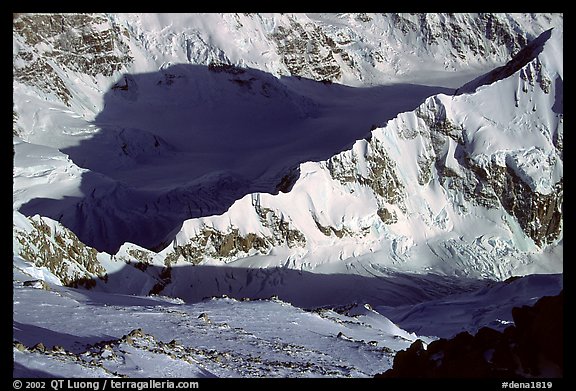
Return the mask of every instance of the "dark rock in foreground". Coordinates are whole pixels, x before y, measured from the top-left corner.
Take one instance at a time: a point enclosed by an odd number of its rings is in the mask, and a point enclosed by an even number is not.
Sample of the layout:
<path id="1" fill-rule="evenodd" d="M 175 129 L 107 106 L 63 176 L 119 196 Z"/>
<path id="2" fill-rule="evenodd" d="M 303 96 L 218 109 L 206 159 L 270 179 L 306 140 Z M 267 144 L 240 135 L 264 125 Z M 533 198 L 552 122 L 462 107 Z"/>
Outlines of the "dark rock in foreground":
<path id="1" fill-rule="evenodd" d="M 558 295 L 543 297 L 532 306 L 517 307 L 511 310 L 515 325 L 506 328 L 503 333 L 487 327 L 481 328 L 475 336 L 463 331 L 450 339 L 440 339 L 432 342 L 425 348 L 422 340 L 417 340 L 406 350 L 398 352 L 394 359 L 393 368 L 375 377 L 393 378 L 397 377 L 408 378 L 482 378 L 563 377 L 563 292 Z"/>

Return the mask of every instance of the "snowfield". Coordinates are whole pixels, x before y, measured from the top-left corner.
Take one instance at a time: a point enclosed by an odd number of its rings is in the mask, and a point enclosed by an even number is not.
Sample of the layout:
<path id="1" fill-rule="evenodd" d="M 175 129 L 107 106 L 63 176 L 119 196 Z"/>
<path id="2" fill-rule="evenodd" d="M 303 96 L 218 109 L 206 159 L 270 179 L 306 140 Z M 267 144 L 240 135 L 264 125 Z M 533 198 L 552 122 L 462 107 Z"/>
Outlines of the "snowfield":
<path id="1" fill-rule="evenodd" d="M 417 337 L 427 343 L 441 336 L 450 337 L 463 330 L 474 331 L 486 324 L 501 329 L 512 322 L 511 307 L 534 303 L 539 296 L 557 294 L 562 288 L 562 275 L 529 276 L 510 282 L 486 281 L 470 292 L 427 292 L 436 299 L 421 301 L 422 286 L 416 278 L 406 292 L 414 297 L 397 298 L 397 302 L 407 304 L 374 308 L 368 304 L 354 304 L 303 309 L 276 298 L 250 300 L 221 297 L 208 298 L 192 303 L 164 296 L 140 296 L 73 289 L 50 284 L 48 290 L 23 284 L 32 277 L 23 272 L 22 262 L 14 271 L 14 377 L 161 377 L 370 377 L 390 368 L 395 352 L 407 348 Z M 416 306 L 412 302 L 415 297 L 420 301 Z"/>
<path id="2" fill-rule="evenodd" d="M 46 373 L 67 377 L 79 376 L 92 377 L 127 375 L 131 377 L 199 377 L 211 376 L 228 377 L 319 377 L 323 376 L 360 377 L 370 376 L 389 366 L 393 351 L 407 347 L 416 336 L 401 329 L 379 314 L 363 307 L 355 310 L 352 315 L 340 314 L 332 310 L 306 311 L 279 300 L 238 301 L 226 298 L 215 298 L 192 304 L 176 303 L 171 299 L 91 293 L 62 288 L 49 291 L 25 287 L 15 281 L 14 338 L 30 348 L 40 341 L 51 351 L 53 345 L 60 345 L 67 354 L 15 350 L 15 376 Z M 120 339 L 135 329 L 142 329 L 144 335 L 127 342 Z M 62 322 L 62 318 L 69 319 L 65 326 Z"/>
<path id="3" fill-rule="evenodd" d="M 395 354 L 419 339 L 425 343 L 488 326 L 501 331 L 512 323 L 511 308 L 535 303 L 542 296 L 559 294 L 563 285 L 563 14 L 17 14 L 13 30 L 13 298 L 13 377 L 128 377 L 132 378 L 281 377 L 372 377 L 391 368 Z"/>

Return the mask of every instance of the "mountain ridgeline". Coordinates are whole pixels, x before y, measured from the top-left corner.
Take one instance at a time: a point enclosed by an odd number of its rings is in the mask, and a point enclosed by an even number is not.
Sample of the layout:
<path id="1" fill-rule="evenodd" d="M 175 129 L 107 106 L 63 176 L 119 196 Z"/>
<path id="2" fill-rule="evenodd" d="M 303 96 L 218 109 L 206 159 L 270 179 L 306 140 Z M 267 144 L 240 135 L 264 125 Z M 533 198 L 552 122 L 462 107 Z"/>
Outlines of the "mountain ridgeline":
<path id="1" fill-rule="evenodd" d="M 172 264 L 175 256 L 182 261 L 198 262 L 198 255 L 226 262 L 255 255 L 266 255 L 279 246 L 287 249 L 292 263 L 299 266 L 323 257 L 333 261 L 370 254 L 371 262 L 417 264 L 425 268 L 437 262 L 424 263 L 422 259 L 440 261 L 436 266 L 463 270 L 474 275 L 504 278 L 525 261 L 526 252 L 538 252 L 562 239 L 562 143 L 562 114 L 554 112 L 562 93 L 561 76 L 553 59 L 546 58 L 557 43 L 541 39 L 541 52 L 510 76 L 471 93 L 456 95 L 441 94 L 429 98 L 413 111 L 402 113 L 383 126 L 372 131 L 369 138 L 357 141 L 352 148 L 321 162 L 308 162 L 300 165 L 300 176 L 289 193 L 276 195 L 264 194 L 248 195 L 238 201 L 223 215 L 185 221 L 171 248 L 165 249 L 167 264 Z"/>
<path id="2" fill-rule="evenodd" d="M 389 271 L 436 272 L 462 276 L 503 279 L 517 273 L 561 270 L 563 179 L 563 120 L 562 15 L 493 14 L 185 15 L 93 15 L 25 14 L 14 16 L 14 63 L 15 215 L 43 216 L 102 256 L 113 260 L 117 254 L 147 254 L 139 262 L 172 269 L 180 265 L 212 263 L 254 267 L 287 267 L 307 271 L 369 269 L 383 274 Z M 28 237 L 42 233 L 37 216 L 20 228 L 15 251 L 33 263 Z M 457 89 L 431 86 L 468 72 L 484 74 Z M 106 273 L 78 262 L 84 277 L 102 277 Z M 433 79 L 421 84 L 423 72 Z"/>

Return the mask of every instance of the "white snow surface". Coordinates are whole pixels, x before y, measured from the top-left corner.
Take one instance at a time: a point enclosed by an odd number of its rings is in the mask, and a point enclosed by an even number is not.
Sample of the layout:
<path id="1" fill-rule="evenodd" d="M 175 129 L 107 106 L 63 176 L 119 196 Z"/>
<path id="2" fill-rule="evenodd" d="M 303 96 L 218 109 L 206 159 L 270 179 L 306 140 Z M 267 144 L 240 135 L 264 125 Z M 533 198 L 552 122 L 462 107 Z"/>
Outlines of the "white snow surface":
<path id="1" fill-rule="evenodd" d="M 50 291 L 22 285 L 28 279 L 24 273 L 14 273 L 14 307 L 13 338 L 25 346 L 25 350 L 14 348 L 14 377 L 161 377 L 370 377 L 391 367 L 394 352 L 407 348 L 417 337 L 429 344 L 437 335 L 448 336 L 460 328 L 474 330 L 490 319 L 499 329 L 511 322 L 510 311 L 512 306 L 534 303 L 535 295 L 557 294 L 562 286 L 562 277 L 557 275 L 532 276 L 508 283 L 487 282 L 481 289 L 466 293 L 443 292 L 440 299 L 420 302 L 417 306 L 373 307 L 368 304 L 359 304 L 304 310 L 276 298 L 242 301 L 226 297 L 210 298 L 194 303 L 188 303 L 161 296 L 140 296 L 72 289 L 50 284 Z M 421 333 L 407 332 L 401 327 L 403 321 L 409 327 L 423 328 Z M 41 352 L 31 348 L 41 342 L 47 351 Z M 139 328 L 142 334 L 132 334 Z M 125 335 L 135 335 L 129 341 Z"/>
<path id="2" fill-rule="evenodd" d="M 133 242 L 149 248 L 161 248 L 174 239 L 180 244 L 203 223 L 186 221 L 179 234 L 181 224 L 186 218 L 221 214 L 230 209 L 220 223 L 252 215 L 239 205 L 247 205 L 252 193 L 273 193 L 287 170 L 301 164 L 301 182 L 295 188 L 311 201 L 293 200 L 280 194 L 272 203 L 303 233 L 314 248 L 325 240 L 305 211 L 313 212 L 320 224 L 371 231 L 366 241 L 352 243 L 357 250 L 337 249 L 336 257 L 343 259 L 388 247 L 393 249 L 391 258 L 437 258 L 423 250 L 409 254 L 424 241 L 470 243 L 487 236 L 487 230 L 507 216 L 458 204 L 459 211 L 470 211 L 469 218 L 454 210 L 457 195 L 445 193 L 432 178 L 426 190 L 415 183 L 419 169 L 414 158 L 434 158 L 425 136 L 408 139 L 398 136 L 402 129 L 427 131 L 421 120 L 411 113 L 430 94 L 420 111 L 444 112 L 452 122 L 465 128 L 467 151 L 478 163 L 502 158 L 535 191 L 548 195 L 562 176 L 562 161 L 551 152 L 562 133 L 562 117 L 552 109 L 558 78 L 562 79 L 562 15 L 498 15 L 498 21 L 531 39 L 553 26 L 553 35 L 538 58 L 541 69 L 553 81 L 548 94 L 516 75 L 468 95 L 450 96 L 450 89 L 433 87 L 436 73 L 444 71 L 440 85 L 456 87 L 462 82 L 458 72 L 477 75 L 507 61 L 506 49 L 494 47 L 489 60 L 475 52 L 460 53 L 463 37 L 443 37 L 442 25 L 453 23 L 476 34 L 478 15 L 427 15 L 426 26 L 442 38 L 430 48 L 411 26 L 420 24 L 418 16 L 402 15 L 398 22 L 393 15 L 317 14 L 183 14 L 104 14 L 104 23 L 95 27 L 119 26 L 126 29 L 126 42 L 134 59 L 123 74 L 93 77 L 62 67 L 57 68 L 74 98 L 69 108 L 50 95 L 17 81 L 14 86 L 14 105 L 20 137 L 15 138 L 14 207 L 29 215 L 44 214 L 73 229 L 83 241 L 104 251 L 116 252 L 123 242 Z M 406 186 L 408 214 L 389 204 L 385 207 L 399 216 L 399 222 L 387 227 L 377 221 L 375 200 L 363 189 L 344 189 L 312 166 L 351 146 L 377 126 L 371 137 L 382 140 L 385 150 L 395 162 L 402 183 Z M 356 68 L 342 66 L 341 84 L 327 85 L 289 77 L 273 34 L 296 23 L 310 34 L 316 29 L 337 42 L 344 42 Z M 499 225 L 510 232 L 494 234 L 498 248 L 515 247 L 524 250 L 537 251 L 512 222 Z M 443 158 L 445 166 L 462 174 L 455 142 L 449 142 Z M 215 63 L 236 64 L 243 73 L 210 72 L 206 66 Z M 137 87 L 126 92 L 110 89 L 128 75 Z M 469 224 L 479 215 L 487 221 L 486 229 L 469 230 Z M 238 222 L 232 221 L 243 233 L 263 230 L 251 223 Z M 13 52 L 30 49 L 20 37 L 14 39 Z M 375 52 L 387 54 L 377 66 L 367 64 Z M 334 258 L 315 253 L 312 264 L 324 263 Z M 362 141 L 352 151 L 362 158 L 364 145 Z M 497 276 L 511 275 L 509 268 L 500 272 L 487 271 Z M 367 169 L 361 160 L 356 167 L 361 174 Z M 47 50 L 40 44 L 33 48 L 40 54 Z M 269 197 L 262 195 L 265 207 Z"/>
<path id="3" fill-rule="evenodd" d="M 41 341 L 50 350 L 55 344 L 81 357 L 76 361 L 67 356 L 14 351 L 15 368 L 14 376 L 42 377 L 47 373 L 58 376 L 106 377 L 122 375 L 139 377 L 368 377 L 391 366 L 392 352 L 406 347 L 416 338 L 415 334 L 407 333 L 373 310 L 361 309 L 352 315 L 344 315 L 331 310 L 308 312 L 278 300 L 239 301 L 225 298 L 208 299 L 194 304 L 177 304 L 161 297 L 142 297 L 114 294 L 107 294 L 54 287 L 52 291 L 23 287 L 20 281 L 14 281 L 14 339 L 30 347 Z M 155 338 L 137 346 L 129 346 L 125 343 L 111 348 L 96 358 L 86 353 L 97 342 L 116 340 L 138 328 Z M 184 359 L 175 359 L 166 354 L 151 351 L 145 348 L 160 341 L 166 344 L 174 339 L 189 352 Z M 89 366 L 88 361 L 101 359 L 103 369 L 99 370 Z"/>
<path id="4" fill-rule="evenodd" d="M 134 72 L 145 72 L 150 70 L 150 63 L 161 66 L 182 63 L 208 64 L 212 62 L 224 62 L 265 71 L 276 76 L 284 76 L 290 73 L 279 52 L 278 45 L 271 36 L 281 28 L 294 29 L 295 25 L 309 33 L 319 30 L 324 36 L 343 44 L 355 67 L 351 67 L 344 59 L 334 56 L 344 71 L 339 82 L 350 86 L 372 85 L 411 80 L 446 83 L 453 87 L 460 87 L 462 79 L 452 77 L 455 71 L 465 75 L 480 74 L 507 58 L 506 49 L 503 45 L 492 45 L 484 41 L 492 50 L 485 54 L 475 53 L 466 46 L 458 52 L 443 30 L 443 23 L 453 23 L 476 33 L 474 23 L 478 16 L 474 14 L 456 14 L 452 16 L 429 14 L 424 24 L 440 39 L 430 46 L 423 41 L 421 32 L 416 31 L 420 15 L 401 14 L 404 23 L 414 30 L 407 32 L 395 25 L 395 17 L 391 14 L 370 14 L 365 22 L 358 14 L 294 14 L 262 14 L 112 14 L 107 16 L 117 24 L 126 27 L 136 39 L 132 48 L 138 58 L 134 65 Z M 533 39 L 543 31 L 559 23 L 561 15 L 517 14 L 501 14 L 498 19 L 508 28 L 522 30 L 528 39 Z M 451 37 L 460 43 L 467 37 Z M 478 38 L 487 41 L 486 36 Z"/>

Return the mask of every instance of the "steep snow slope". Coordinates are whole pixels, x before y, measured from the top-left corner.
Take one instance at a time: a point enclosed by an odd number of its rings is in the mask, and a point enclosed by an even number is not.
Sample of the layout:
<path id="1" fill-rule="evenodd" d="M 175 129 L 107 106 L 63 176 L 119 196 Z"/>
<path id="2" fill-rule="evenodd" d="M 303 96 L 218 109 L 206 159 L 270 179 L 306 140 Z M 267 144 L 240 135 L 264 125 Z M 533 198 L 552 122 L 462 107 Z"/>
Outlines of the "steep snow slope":
<path id="1" fill-rule="evenodd" d="M 277 173 L 306 156 L 295 153 L 311 142 L 297 143 L 318 128 L 318 145 L 323 146 L 335 124 L 350 116 L 354 119 L 343 127 L 353 129 L 353 122 L 374 111 L 389 116 L 400 108 L 380 99 L 404 91 L 408 103 L 421 88 L 405 93 L 406 86 L 359 90 L 289 79 L 282 82 L 258 71 L 221 65 L 199 70 L 205 77 L 193 79 L 199 88 L 180 103 L 192 108 L 190 121 L 206 112 L 225 118 L 217 103 L 232 97 L 241 105 L 235 112 L 241 129 L 259 134 L 254 138 L 233 137 L 231 147 L 215 154 L 217 162 L 240 146 L 248 151 L 243 158 L 230 163 L 236 172 L 204 162 L 215 172 L 198 164 L 198 152 L 224 144 L 204 120 L 198 123 L 201 147 L 177 142 L 195 134 L 186 131 L 182 118 L 172 126 L 160 126 L 171 121 L 170 115 L 150 124 L 150 116 L 120 115 L 125 111 L 141 112 L 159 102 L 156 95 L 170 99 L 174 91 L 189 89 L 191 68 L 171 67 L 158 74 L 125 78 L 105 99 L 119 108 L 98 115 L 110 131 L 78 140 L 82 146 L 59 147 L 98 172 L 82 170 L 59 152 L 15 138 L 15 207 L 30 215 L 41 213 L 72 227 L 80 238 L 89 244 L 106 242 L 113 253 L 126 237 L 142 241 L 142 232 L 153 232 L 146 237 L 148 247 L 175 236 L 173 243 L 155 256 L 158 266 L 198 264 L 217 265 L 224 261 L 235 267 L 279 266 L 326 273 L 345 273 L 369 270 L 442 273 L 497 278 L 533 272 L 558 272 L 562 270 L 562 43 L 562 26 L 544 33 L 507 66 L 506 78 L 459 95 L 434 95 L 413 111 L 400 114 L 344 152 L 319 163 L 307 162 L 281 179 Z M 250 126 L 248 118 L 241 118 L 247 100 L 256 106 L 269 100 L 274 114 L 286 114 L 296 126 L 282 129 L 287 141 L 296 135 L 293 151 L 268 149 L 270 155 L 294 160 L 250 160 L 253 151 L 261 151 L 270 135 Z M 182 216 L 222 211 L 234 203 L 224 215 L 189 220 L 171 234 Z M 235 202 L 245 190 L 260 186 L 271 192 L 291 191 L 274 195 L 263 193 L 249 194 Z M 79 118 L 62 124 L 65 129 L 77 129 Z M 337 145 L 324 149 L 310 149 L 307 153 L 325 154 Z M 43 128 L 40 139 L 54 132 Z M 167 165 L 157 165 L 168 155 Z M 351 110 L 345 103 L 356 101 Z"/>
<path id="2" fill-rule="evenodd" d="M 14 251 L 15 334 L 15 374 L 77 376 L 175 376 L 177 372 L 191 376 L 369 376 L 389 367 L 393 354 L 421 334 L 434 338 L 489 325 L 500 327 L 510 321 L 506 309 L 561 290 L 563 264 L 563 42 L 562 15 L 185 15 L 46 15 L 16 16 L 14 27 Z M 550 273 L 507 283 L 492 280 L 532 273 Z M 158 359 L 174 372 L 161 372 L 145 363 Z M 36 342 L 64 346 L 48 352 L 32 347 Z M 460 86 L 463 76 L 472 81 L 456 91 L 427 85 Z M 202 299 L 223 295 L 260 300 Z M 390 81 L 405 83 L 358 88 Z M 284 325 L 281 337 L 271 323 Z M 495 65 L 502 67 L 474 80 Z"/>
<path id="3" fill-rule="evenodd" d="M 93 119 L 103 108 L 102 95 L 115 86 L 119 88 L 125 84 L 124 74 L 138 74 L 159 71 L 176 64 L 216 65 L 228 64 L 261 70 L 276 76 L 295 76 L 321 80 L 329 80 L 357 86 L 378 85 L 394 82 L 414 82 L 419 79 L 431 84 L 435 68 L 449 69 L 442 78 L 453 88 L 461 85 L 456 73 L 479 74 L 497 64 L 502 64 L 543 31 L 562 24 L 562 14 L 390 14 L 376 15 L 354 14 L 122 14 L 15 14 L 13 28 L 14 105 L 15 129 L 29 141 L 37 142 L 41 140 L 50 145 L 67 133 L 85 137 L 95 130 L 79 121 Z M 49 131 L 55 116 L 72 129 L 68 132 Z"/>
<path id="4" fill-rule="evenodd" d="M 557 21 L 558 15 L 484 14 L 289 14 L 210 14 L 181 16 L 148 14 L 111 16 L 115 23 L 125 27 L 135 35 L 155 61 L 164 63 L 187 62 L 202 64 L 221 62 L 260 69 L 275 75 L 296 75 L 317 80 L 328 79 L 350 85 L 381 84 L 418 71 L 425 64 L 428 71 L 442 72 L 490 66 L 509 57 L 545 29 L 550 27 Z"/>
<path id="5" fill-rule="evenodd" d="M 307 80 L 280 80 L 256 70 L 225 67 L 217 68 L 184 65 L 170 67 L 158 72 L 130 75 L 127 89 L 113 89 L 104 96 L 105 107 L 94 121 L 97 131 L 89 136 L 65 135 L 51 142 L 76 165 L 84 169 L 76 191 L 62 187 L 59 198 L 50 182 L 37 183 L 35 197 L 19 196 L 20 210 L 29 216 L 38 213 L 58 220 L 75 231 L 86 244 L 114 253 L 125 240 L 150 248 L 158 246 L 184 219 L 225 212 L 233 202 L 248 193 L 288 191 L 297 174 L 293 168 L 303 161 L 325 159 L 350 146 L 353 141 L 368 134 L 371 128 L 392 118 L 399 112 L 413 109 L 428 96 L 447 89 L 409 85 L 398 85 L 358 89 L 337 85 L 327 85 Z M 18 142 L 15 147 L 18 165 L 22 160 L 32 146 Z M 27 170 L 18 171 L 16 187 L 28 187 Z M 40 146 L 46 141 L 38 139 Z M 46 194 L 41 196 L 42 187 Z"/>
<path id="6" fill-rule="evenodd" d="M 263 299 L 275 296 L 304 308 L 314 308 L 327 305 L 338 306 L 355 302 L 376 305 L 393 305 L 410 304 L 440 297 L 449 293 L 466 292 L 485 286 L 482 280 L 426 274 L 400 273 L 377 264 L 367 264 L 361 260 L 346 263 L 338 273 L 331 264 L 326 268 L 318 267 L 312 272 L 290 268 L 288 264 L 278 267 L 264 268 L 255 264 L 242 267 L 234 263 L 227 265 L 187 265 L 167 266 L 164 256 L 131 244 L 126 244 L 115 254 L 100 253 L 82 243 L 71 231 L 49 218 L 37 216 L 26 217 L 15 211 L 14 216 L 14 269 L 40 280 L 63 286 L 79 286 L 111 293 L 138 295 L 152 295 L 160 293 L 195 303 L 206 297 L 225 294 L 237 298 Z M 266 256 L 248 258 L 254 261 L 267 260 Z"/>
<path id="7" fill-rule="evenodd" d="M 425 273 L 429 271 L 461 275 L 504 278 L 516 273 L 562 271 L 561 248 L 545 249 L 562 241 L 562 25 L 542 34 L 506 66 L 503 79 L 466 85 L 467 94 L 432 96 L 414 111 L 402 113 L 346 151 L 318 163 L 306 162 L 281 179 L 278 174 L 309 156 L 319 157 L 345 145 L 345 137 L 334 143 L 334 130 L 355 129 L 354 125 L 375 111 L 386 118 L 415 102 L 427 90 L 419 88 L 406 92 L 406 86 L 360 90 L 293 79 L 281 81 L 263 72 L 225 65 L 168 67 L 159 73 L 125 76 L 104 98 L 110 107 L 98 115 L 100 131 L 84 126 L 80 115 L 66 116 L 70 112 L 42 104 L 45 114 L 30 114 L 16 121 L 29 131 L 15 138 L 14 206 L 29 215 L 42 213 L 72 228 L 83 242 L 115 251 L 127 239 L 152 247 L 175 236 L 173 243 L 156 256 L 158 266 L 198 264 L 218 265 L 223 261 L 237 267 L 278 266 L 329 273 L 371 270 Z M 104 18 L 94 19 L 113 27 L 71 42 L 88 53 L 96 52 L 108 62 L 119 57 L 115 23 Z M 34 43 L 43 36 L 20 27 L 14 46 Z M 250 122 L 254 114 L 246 108 L 266 105 L 271 110 L 257 125 Z M 186 107 L 190 117 L 180 117 L 173 124 L 171 105 L 156 106 L 163 101 L 175 102 L 175 108 Z M 55 48 L 65 44 L 51 16 L 48 23 Z M 239 135 L 223 134 L 233 142 L 225 145 L 217 128 L 238 125 Z M 185 221 L 178 231 L 178 224 L 184 216 L 221 213 L 234 202 L 224 215 Z M 24 83 L 15 84 L 15 103 L 31 94 Z M 207 115 L 223 119 L 232 112 L 232 123 L 197 120 Z M 260 187 L 279 194 L 253 193 L 240 198 L 246 190 Z M 213 162 L 197 155 L 206 149 L 213 152 Z M 74 161 L 43 143 L 59 145 Z M 95 74 L 113 72 L 107 67 L 91 69 Z M 405 94 L 392 105 L 387 99 L 401 93 Z M 48 49 L 36 42 L 36 56 Z M 267 160 L 251 156 L 264 150 Z M 279 135 L 282 143 L 267 145 Z M 93 171 L 79 169 L 77 163 L 90 167 Z M 23 59 L 20 47 L 15 66 Z M 61 23 L 80 22 L 62 17 Z M 187 130 L 186 124 L 194 123 L 194 131 Z"/>
<path id="8" fill-rule="evenodd" d="M 15 33 L 14 52 L 17 81 L 54 93 L 68 103 L 79 99 L 74 88 L 83 84 L 105 89 L 111 85 L 109 77 L 120 71 L 135 73 L 149 72 L 173 64 L 200 64 L 225 63 L 262 70 L 277 76 L 300 76 L 318 80 L 326 79 L 352 85 L 381 84 L 396 80 L 400 76 L 410 76 L 425 68 L 430 83 L 430 72 L 447 72 L 486 69 L 505 61 L 543 31 L 561 23 L 562 14 L 533 14 L 137 14 L 31 14 L 15 15 L 14 29 Z M 81 96 L 95 105 L 96 95 L 84 92 Z M 77 80 L 67 80 L 66 75 L 74 75 Z M 48 76 L 41 81 L 39 71 Z"/>

